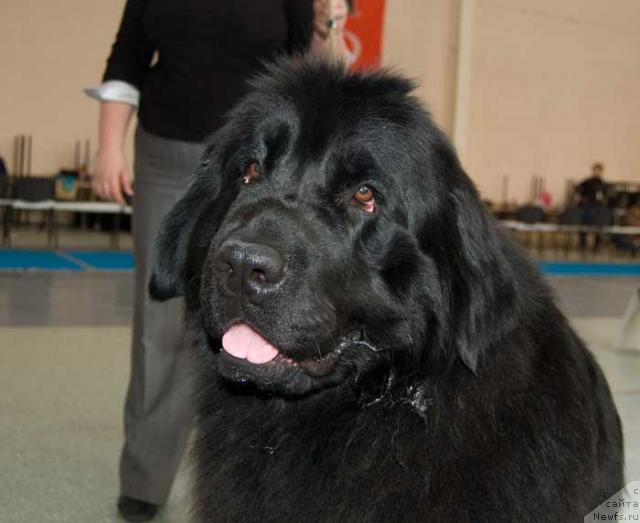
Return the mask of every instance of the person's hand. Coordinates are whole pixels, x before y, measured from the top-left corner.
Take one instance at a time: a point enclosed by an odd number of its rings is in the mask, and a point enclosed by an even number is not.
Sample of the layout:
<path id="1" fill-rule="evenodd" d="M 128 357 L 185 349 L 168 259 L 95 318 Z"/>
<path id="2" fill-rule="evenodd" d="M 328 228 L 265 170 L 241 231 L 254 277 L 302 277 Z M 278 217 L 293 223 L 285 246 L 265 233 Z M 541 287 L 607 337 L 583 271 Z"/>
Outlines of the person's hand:
<path id="1" fill-rule="evenodd" d="M 346 0 L 314 0 L 313 4 L 314 18 L 314 30 L 325 40 L 331 31 L 342 32 L 346 24 L 349 8 Z M 330 17 L 329 3 L 330 1 L 333 11 Z"/>
<path id="2" fill-rule="evenodd" d="M 95 167 L 92 180 L 92 189 L 101 199 L 125 203 L 124 194 L 132 196 L 133 192 L 129 175 L 126 158 L 123 151 L 117 147 L 112 149 L 99 149 L 96 158 Z"/>

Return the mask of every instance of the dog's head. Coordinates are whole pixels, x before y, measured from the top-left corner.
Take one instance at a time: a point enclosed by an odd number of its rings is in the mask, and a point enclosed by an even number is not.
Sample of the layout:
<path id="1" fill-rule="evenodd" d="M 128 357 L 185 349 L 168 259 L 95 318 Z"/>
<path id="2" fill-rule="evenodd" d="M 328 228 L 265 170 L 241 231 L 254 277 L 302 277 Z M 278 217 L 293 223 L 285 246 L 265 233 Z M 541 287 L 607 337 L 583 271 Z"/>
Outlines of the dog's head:
<path id="1" fill-rule="evenodd" d="M 151 296 L 161 300 L 184 295 L 192 329 L 198 332 L 220 375 L 229 383 L 284 395 L 301 395 L 346 382 L 389 386 L 394 380 L 406 382 L 433 372 L 444 372 L 461 363 L 476 373 L 481 354 L 510 330 L 515 314 L 515 285 L 505 251 L 509 243 L 499 237 L 448 141 L 410 93 L 412 86 L 407 80 L 388 73 L 346 73 L 336 66 L 301 61 L 276 64 L 252 82 L 252 91 L 230 114 L 226 125 L 214 135 L 186 193 L 166 218 L 158 240 L 157 259 L 150 287 Z"/>

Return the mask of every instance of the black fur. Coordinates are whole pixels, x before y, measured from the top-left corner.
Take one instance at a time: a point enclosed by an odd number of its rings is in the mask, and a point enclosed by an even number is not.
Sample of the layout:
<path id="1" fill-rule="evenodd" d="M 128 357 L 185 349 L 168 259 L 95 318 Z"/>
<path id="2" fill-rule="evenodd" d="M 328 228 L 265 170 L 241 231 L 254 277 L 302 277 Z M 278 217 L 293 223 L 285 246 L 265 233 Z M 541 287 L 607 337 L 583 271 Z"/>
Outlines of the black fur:
<path id="1" fill-rule="evenodd" d="M 253 82 L 251 93 L 232 111 L 226 125 L 217 133 L 185 196 L 168 216 L 158 241 L 158 260 L 149 291 L 158 299 L 185 295 L 188 327 L 194 342 L 197 368 L 196 520 L 202 522 L 576 522 L 623 485 L 623 450 L 619 420 L 602 372 L 554 304 L 540 276 L 484 208 L 449 143 L 411 94 L 412 83 L 386 72 L 348 74 L 334 66 L 300 61 L 276 64 Z M 221 291 L 214 263 L 221 246 L 237 240 L 268 245 L 287 259 L 287 275 L 278 290 L 265 296 L 230 297 Z M 278 361 L 256 366 L 220 351 L 222 332 L 237 321 L 250 325 L 295 362 L 330 361 L 330 370 L 316 373 Z M 353 193 L 364 184 L 374 189 L 378 211 L 369 215 L 351 201 Z M 260 166 L 261 178 L 248 186 L 241 183 L 245 167 L 255 160 Z"/>

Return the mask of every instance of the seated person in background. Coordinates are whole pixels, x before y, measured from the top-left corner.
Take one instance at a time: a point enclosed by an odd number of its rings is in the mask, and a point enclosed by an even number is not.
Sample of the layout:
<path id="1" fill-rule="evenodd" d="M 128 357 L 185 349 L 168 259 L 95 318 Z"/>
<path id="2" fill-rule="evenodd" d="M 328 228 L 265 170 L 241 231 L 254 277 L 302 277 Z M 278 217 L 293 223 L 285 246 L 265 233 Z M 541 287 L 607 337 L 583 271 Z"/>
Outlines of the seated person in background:
<path id="1" fill-rule="evenodd" d="M 576 186 L 575 191 L 578 201 L 578 206 L 583 209 L 582 218 L 582 225 L 601 225 L 599 218 L 606 203 L 606 191 L 607 185 L 603 179 L 603 175 L 604 167 L 602 163 L 597 162 L 592 165 L 592 172 L 590 177 L 586 179 Z M 580 233 L 580 248 L 583 249 L 586 245 L 586 233 Z M 593 247 L 595 251 L 600 243 L 600 235 L 596 234 Z"/>
<path id="2" fill-rule="evenodd" d="M 6 165 L 1 153 L 1 150 L 0 153 L 0 176 L 6 176 L 8 173 Z"/>
<path id="3" fill-rule="evenodd" d="M 535 204 L 541 207 L 546 210 L 552 209 L 553 200 L 552 196 L 550 192 L 546 190 L 542 190 L 536 197 Z"/>
<path id="4" fill-rule="evenodd" d="M 625 235 L 617 234 L 619 235 L 614 235 L 612 239 L 617 248 L 624 251 L 628 251 L 635 256 L 640 252 L 640 235 Z M 628 209 L 624 221 L 624 225 L 629 226 L 640 227 L 640 202 L 634 202 Z"/>

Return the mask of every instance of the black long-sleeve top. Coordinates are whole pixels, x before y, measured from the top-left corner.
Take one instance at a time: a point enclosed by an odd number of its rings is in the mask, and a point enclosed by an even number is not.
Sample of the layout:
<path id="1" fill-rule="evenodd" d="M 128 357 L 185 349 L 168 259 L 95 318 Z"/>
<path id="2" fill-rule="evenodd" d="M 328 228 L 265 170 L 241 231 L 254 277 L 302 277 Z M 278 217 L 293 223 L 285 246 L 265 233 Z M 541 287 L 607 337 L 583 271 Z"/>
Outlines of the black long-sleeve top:
<path id="1" fill-rule="evenodd" d="M 580 197 L 580 204 L 584 206 L 588 205 L 605 204 L 607 185 L 602 178 L 596 175 L 592 175 L 592 176 L 583 181 L 575 187 L 575 191 Z"/>
<path id="2" fill-rule="evenodd" d="M 242 95 L 247 78 L 258 70 L 260 62 L 283 52 L 297 52 L 307 48 L 311 39 L 313 18 L 312 0 L 127 0 L 121 23 L 102 80 L 122 80 L 138 88 L 141 94 L 139 112 L 140 122 L 144 129 L 161 137 L 194 142 L 201 141 L 221 125 L 223 116 Z M 157 61 L 151 63 L 157 50 Z"/>

